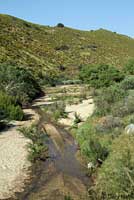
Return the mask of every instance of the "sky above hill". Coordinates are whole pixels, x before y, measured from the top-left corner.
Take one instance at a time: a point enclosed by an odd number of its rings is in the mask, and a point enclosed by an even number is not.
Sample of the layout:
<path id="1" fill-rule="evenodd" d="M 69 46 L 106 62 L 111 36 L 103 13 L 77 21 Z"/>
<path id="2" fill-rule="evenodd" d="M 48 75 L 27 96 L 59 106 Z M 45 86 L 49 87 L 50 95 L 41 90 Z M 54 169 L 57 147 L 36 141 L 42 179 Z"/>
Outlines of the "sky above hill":
<path id="1" fill-rule="evenodd" d="M 86 30 L 97 29 L 102 28 L 114 31 L 134 37 L 134 0 L 0 0 L 0 13 L 12 15 L 26 20 L 31 22 L 38 23 L 44 25 L 48 25 L 53 26 L 60 22 L 64 23 L 67 26 L 79 29 Z"/>

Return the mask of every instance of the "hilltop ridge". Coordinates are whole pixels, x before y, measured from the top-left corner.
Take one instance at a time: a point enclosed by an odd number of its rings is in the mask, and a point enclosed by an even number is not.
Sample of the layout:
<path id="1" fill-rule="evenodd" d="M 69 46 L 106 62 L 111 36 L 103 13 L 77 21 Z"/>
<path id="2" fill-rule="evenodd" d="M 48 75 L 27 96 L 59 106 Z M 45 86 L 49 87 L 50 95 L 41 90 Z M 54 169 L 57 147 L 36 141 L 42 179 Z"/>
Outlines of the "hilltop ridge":
<path id="1" fill-rule="evenodd" d="M 66 27 L 61 28 L 56 26 L 55 27 L 43 26 L 24 21 L 15 17 L 7 15 L 0 14 L 0 63 L 10 63 L 19 65 L 24 66 L 31 69 L 37 77 L 46 77 L 46 75 L 52 76 L 55 74 L 62 74 L 72 76 L 76 76 L 78 71 L 83 65 L 90 64 L 98 64 L 103 63 L 118 66 L 116 67 L 121 67 L 129 58 L 134 57 L 134 39 L 127 36 L 122 35 L 103 29 L 87 31 L 81 31 Z"/>

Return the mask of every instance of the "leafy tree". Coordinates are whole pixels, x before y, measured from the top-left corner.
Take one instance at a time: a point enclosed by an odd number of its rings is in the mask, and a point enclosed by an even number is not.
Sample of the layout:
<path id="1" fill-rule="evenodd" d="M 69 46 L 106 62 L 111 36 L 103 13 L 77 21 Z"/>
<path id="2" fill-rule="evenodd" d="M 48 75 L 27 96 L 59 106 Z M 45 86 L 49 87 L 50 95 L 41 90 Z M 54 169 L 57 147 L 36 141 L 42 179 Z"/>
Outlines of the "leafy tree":
<path id="1" fill-rule="evenodd" d="M 64 27 L 64 24 L 63 23 L 59 23 L 58 22 L 57 27 L 62 28 Z"/>
<path id="2" fill-rule="evenodd" d="M 19 103 L 24 104 L 31 101 L 33 99 L 38 95 L 41 94 L 41 90 L 35 79 L 30 72 L 24 68 L 19 67 L 15 66 L 5 65 L 0 65 L 0 81 L 1 79 L 0 85 L 0 89 L 5 92 L 9 95 L 16 97 Z"/>

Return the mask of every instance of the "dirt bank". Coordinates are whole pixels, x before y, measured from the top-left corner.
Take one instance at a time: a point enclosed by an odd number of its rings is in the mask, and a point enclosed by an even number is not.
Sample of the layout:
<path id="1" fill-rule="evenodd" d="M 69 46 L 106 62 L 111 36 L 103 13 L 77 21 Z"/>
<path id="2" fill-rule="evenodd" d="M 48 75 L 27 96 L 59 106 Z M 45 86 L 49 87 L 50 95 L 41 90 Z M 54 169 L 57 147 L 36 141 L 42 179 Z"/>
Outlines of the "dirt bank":
<path id="1" fill-rule="evenodd" d="M 11 123 L 11 128 L 7 129 L 0 133 L 0 199 L 6 199 L 14 195 L 15 192 L 19 192 L 23 189 L 24 183 L 29 177 L 29 170 L 28 170 L 31 164 L 27 159 L 28 154 L 27 149 L 27 145 L 30 141 L 19 133 L 18 128 L 22 126 L 30 126 L 31 124 L 39 119 L 39 116 L 31 109 L 25 109 L 24 111 L 26 116 L 29 117 L 27 121 L 20 122 L 16 121 Z"/>

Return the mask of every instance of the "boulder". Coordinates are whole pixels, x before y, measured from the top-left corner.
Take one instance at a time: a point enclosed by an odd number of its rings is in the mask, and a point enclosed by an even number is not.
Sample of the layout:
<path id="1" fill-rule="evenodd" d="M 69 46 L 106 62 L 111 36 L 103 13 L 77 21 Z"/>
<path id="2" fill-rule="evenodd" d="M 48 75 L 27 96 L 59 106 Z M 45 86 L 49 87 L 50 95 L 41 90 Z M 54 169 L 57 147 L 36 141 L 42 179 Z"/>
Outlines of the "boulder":
<path id="1" fill-rule="evenodd" d="M 125 131 L 126 135 L 127 134 L 133 135 L 132 134 L 134 135 L 134 124 L 128 124 L 130 125 L 126 126 Z"/>

